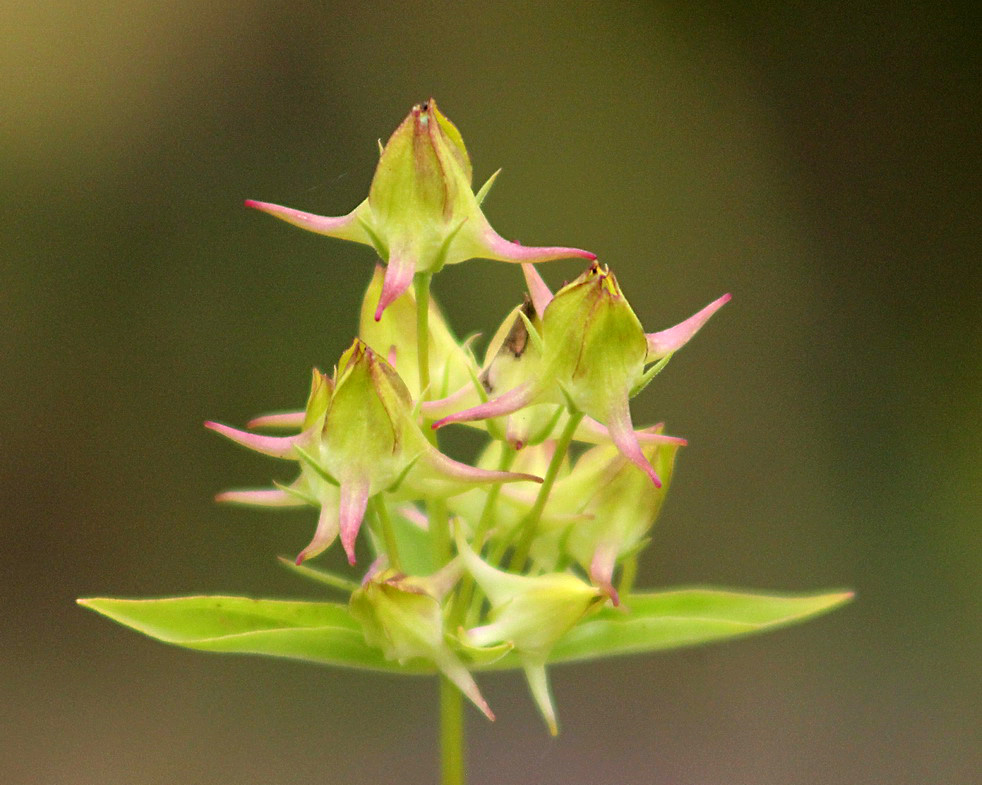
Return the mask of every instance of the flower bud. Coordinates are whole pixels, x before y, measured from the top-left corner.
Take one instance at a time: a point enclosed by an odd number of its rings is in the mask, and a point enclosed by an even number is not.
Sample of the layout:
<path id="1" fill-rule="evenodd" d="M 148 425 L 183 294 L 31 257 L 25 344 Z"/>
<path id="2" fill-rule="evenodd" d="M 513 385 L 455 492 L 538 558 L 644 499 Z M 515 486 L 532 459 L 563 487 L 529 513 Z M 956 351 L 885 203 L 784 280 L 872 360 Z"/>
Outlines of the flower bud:
<path id="1" fill-rule="evenodd" d="M 570 573 L 555 573 L 536 576 L 517 575 L 493 568 L 477 556 L 457 531 L 457 546 L 465 566 L 490 601 L 489 623 L 466 631 L 467 639 L 475 646 L 489 646 L 509 642 L 521 660 L 534 698 L 552 734 L 557 734 L 556 718 L 545 670 L 546 661 L 554 645 L 590 611 L 599 607 L 606 599 L 596 588 Z"/>
<path id="2" fill-rule="evenodd" d="M 494 175 L 477 195 L 472 191 L 472 167 L 459 130 L 440 111 L 433 100 L 415 106 L 384 147 L 366 200 L 345 217 L 323 217 L 267 203 L 247 201 L 247 205 L 264 211 L 297 226 L 325 235 L 372 245 L 388 266 L 374 317 L 379 320 L 385 308 L 407 289 L 415 272 L 436 273 L 446 264 L 455 264 L 475 257 L 511 262 L 536 262 L 569 257 L 594 259 L 596 255 L 578 249 L 559 247 L 528 247 L 506 241 L 491 228 L 479 205 L 494 179 Z"/>
<path id="3" fill-rule="evenodd" d="M 646 334 L 622 293 L 613 274 L 607 267 L 595 263 L 578 278 L 565 286 L 553 297 L 530 265 L 524 266 L 533 302 L 542 320 L 542 371 L 537 378 L 521 383 L 493 399 L 438 420 L 433 427 L 507 415 L 535 404 L 564 401 L 570 409 L 594 418 L 603 425 L 621 453 L 647 474 L 657 488 L 661 480 L 641 449 L 639 434 L 634 431 L 628 399 L 642 390 L 676 350 L 686 343 L 714 312 L 731 298 L 726 294 L 680 325 L 658 333 Z M 660 361 L 646 370 L 645 365 L 655 360 Z"/>
<path id="4" fill-rule="evenodd" d="M 292 437 L 271 437 L 242 431 L 212 422 L 205 425 L 246 447 L 274 457 L 297 460 L 323 481 L 338 488 L 335 510 L 342 543 L 350 563 L 355 564 L 355 543 L 371 495 L 399 488 L 410 497 L 448 496 L 464 492 L 477 483 L 542 480 L 532 475 L 478 469 L 448 458 L 429 443 L 417 423 L 409 390 L 394 369 L 358 338 L 339 360 L 334 381 L 316 384 L 304 419 L 307 429 Z M 333 538 L 333 513 L 322 503 L 322 517 L 315 540 L 300 557 L 324 550 Z"/>
<path id="5" fill-rule="evenodd" d="M 637 550 L 657 518 L 669 487 L 679 445 L 670 443 L 649 443 L 642 446 L 645 457 L 654 467 L 662 481 L 661 487 L 656 487 L 630 462 L 611 447 L 595 447 L 583 455 L 571 474 L 554 491 L 560 495 L 565 490 L 585 489 L 589 497 L 580 508 L 585 515 L 583 520 L 571 525 L 565 543 L 565 551 L 588 571 L 593 582 L 618 603 L 618 598 L 612 584 L 613 573 L 617 560 Z M 593 482 L 584 482 L 585 474 L 590 474 Z M 578 471 L 581 463 L 585 465 L 585 471 Z"/>
<path id="6" fill-rule="evenodd" d="M 446 583 L 446 572 L 426 578 L 412 578 L 390 569 L 374 575 L 369 575 L 359 589 L 352 593 L 349 606 L 352 615 L 361 625 L 366 642 L 382 651 L 387 660 L 396 660 L 403 664 L 410 660 L 421 659 L 431 662 L 442 672 L 492 721 L 494 716 L 469 672 L 447 644 L 444 629 L 442 601 L 445 590 L 439 583 Z M 452 564 L 450 569 L 459 575 L 459 568 Z"/>

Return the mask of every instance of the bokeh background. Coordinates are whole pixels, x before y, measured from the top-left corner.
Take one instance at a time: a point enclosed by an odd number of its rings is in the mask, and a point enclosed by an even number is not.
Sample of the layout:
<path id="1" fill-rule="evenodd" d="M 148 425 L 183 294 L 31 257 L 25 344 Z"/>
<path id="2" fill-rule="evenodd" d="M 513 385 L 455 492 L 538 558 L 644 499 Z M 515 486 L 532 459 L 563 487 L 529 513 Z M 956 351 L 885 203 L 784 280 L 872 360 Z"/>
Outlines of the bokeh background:
<path id="1" fill-rule="evenodd" d="M 216 507 L 214 491 L 265 481 L 281 467 L 232 447 L 200 427 L 206 417 L 240 425 L 252 414 L 303 403 L 311 365 L 329 368 L 354 335 L 357 305 L 373 264 L 370 250 L 306 234 L 241 207 L 247 196 L 336 215 L 363 199 L 383 140 L 414 103 L 432 95 L 464 132 L 479 180 L 504 166 L 486 210 L 500 232 L 528 243 L 581 245 L 611 264 L 647 329 L 670 326 L 726 290 L 735 298 L 634 404 L 636 422 L 664 421 L 691 441 L 642 570 L 641 585 L 712 584 L 794 590 L 854 587 L 856 603 L 802 627 L 715 647 L 554 670 L 563 734 L 554 741 L 544 731 L 518 675 L 481 679 L 499 719 L 493 726 L 469 714 L 473 783 L 747 785 L 965 784 L 979 782 L 980 465 L 979 26 L 969 7 L 871 3 L 275 3 L 222 0 L 4 2 L 0 8 L 0 560 L 0 782 L 16 785 L 435 782 L 436 684 L 257 659 L 204 655 L 158 645 L 75 607 L 78 595 L 148 596 L 202 592 L 308 597 L 312 589 L 274 563 L 308 541 L 312 518 Z M 474 262 L 446 270 L 435 286 L 460 334 L 491 329 L 522 294 L 520 271 L 504 264 Z M 541 269 L 553 285 L 580 273 L 580 262 L 560 260 Z"/>

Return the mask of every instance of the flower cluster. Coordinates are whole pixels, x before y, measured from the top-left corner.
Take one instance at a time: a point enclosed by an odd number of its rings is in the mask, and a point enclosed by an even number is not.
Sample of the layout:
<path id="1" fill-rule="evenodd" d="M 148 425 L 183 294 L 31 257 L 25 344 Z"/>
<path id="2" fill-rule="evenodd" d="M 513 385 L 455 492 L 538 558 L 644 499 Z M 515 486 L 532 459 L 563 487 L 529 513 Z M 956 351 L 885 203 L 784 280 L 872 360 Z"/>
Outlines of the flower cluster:
<path id="1" fill-rule="evenodd" d="M 367 288 L 357 336 L 329 375 L 315 369 L 306 406 L 300 411 L 257 417 L 245 431 L 212 422 L 206 426 L 247 448 L 297 465 L 294 480 L 270 488 L 227 491 L 219 500 L 257 506 L 311 506 L 319 511 L 313 538 L 295 559 L 299 564 L 318 555 L 339 539 L 351 565 L 368 565 L 348 604 L 369 645 L 397 662 L 426 662 L 450 680 L 488 717 L 493 718 L 472 673 L 506 655 L 519 658 L 533 696 L 551 732 L 558 728 L 545 670 L 550 652 L 562 637 L 603 604 L 629 604 L 634 560 L 657 516 L 671 480 L 676 453 L 685 440 L 665 434 L 661 425 L 637 429 L 628 404 L 730 296 L 723 296 L 673 328 L 646 333 L 609 268 L 589 252 L 567 247 L 527 247 L 503 239 L 489 224 L 480 207 L 495 177 L 474 193 L 470 160 L 459 131 L 431 101 L 415 106 L 384 147 L 366 200 L 345 216 L 325 217 L 257 201 L 248 204 L 304 229 L 372 246 L 381 260 Z M 522 264 L 527 292 L 491 338 L 482 363 L 475 359 L 469 342 L 458 341 L 429 293 L 430 279 L 445 266 L 475 257 Z M 438 430 L 459 423 L 483 430 L 488 443 L 472 467 L 440 452 Z M 572 257 L 589 260 L 588 269 L 553 295 L 532 264 Z"/>

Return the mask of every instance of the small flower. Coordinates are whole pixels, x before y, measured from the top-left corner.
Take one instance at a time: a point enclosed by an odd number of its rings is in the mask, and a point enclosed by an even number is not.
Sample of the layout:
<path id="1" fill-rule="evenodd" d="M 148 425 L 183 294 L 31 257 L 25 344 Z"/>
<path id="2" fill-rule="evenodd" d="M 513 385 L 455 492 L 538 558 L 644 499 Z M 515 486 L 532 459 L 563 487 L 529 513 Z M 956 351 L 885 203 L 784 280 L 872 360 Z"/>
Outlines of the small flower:
<path id="1" fill-rule="evenodd" d="M 313 471 L 319 492 L 310 495 L 314 503 L 321 503 L 322 517 L 315 541 L 301 554 L 300 559 L 326 549 L 338 531 L 350 563 L 355 564 L 354 545 L 370 498 L 376 494 L 404 488 L 418 496 L 448 496 L 464 492 L 476 483 L 530 481 L 542 482 L 540 478 L 530 475 L 479 469 L 450 459 L 429 443 L 416 421 L 409 390 L 394 369 L 358 338 L 340 359 L 333 382 L 324 377 L 311 395 L 303 425 L 305 429 L 295 436 L 276 437 L 250 433 L 212 422 L 205 425 L 241 445 L 273 457 L 296 460 L 307 470 Z M 337 498 L 327 490 L 327 486 L 337 487 Z M 333 510 L 337 510 L 337 528 L 333 528 Z M 303 493 L 305 488 L 295 487 L 294 493 Z M 245 501 L 242 496 L 231 500 Z"/>
<path id="2" fill-rule="evenodd" d="M 410 286 L 414 273 L 436 273 L 446 264 L 455 264 L 475 257 L 510 262 L 537 262 L 570 257 L 596 259 L 594 254 L 579 249 L 560 247 L 527 247 L 503 239 L 489 224 L 480 206 L 496 175 L 476 194 L 472 190 L 472 167 L 459 130 L 441 113 L 433 99 L 414 107 L 383 148 L 367 199 L 346 215 L 338 217 L 319 216 L 276 205 L 249 200 L 245 204 L 312 232 L 373 246 L 388 267 L 374 316 L 378 320 L 385 308 Z"/>
<path id="3" fill-rule="evenodd" d="M 359 589 L 351 595 L 349 606 L 352 616 L 361 624 L 366 643 L 379 648 L 387 659 L 402 663 L 418 658 L 431 662 L 471 700 L 491 721 L 495 717 L 481 694 L 471 674 L 447 644 L 444 629 L 442 600 L 460 576 L 460 566 L 453 562 L 440 572 L 426 578 L 410 577 L 389 569 L 378 572 L 370 571 Z"/>
<path id="4" fill-rule="evenodd" d="M 645 457 L 656 470 L 662 482 L 661 487 L 656 487 L 637 471 L 629 460 L 609 445 L 593 447 L 582 455 L 571 472 L 556 484 L 554 496 L 580 513 L 583 518 L 566 527 L 562 539 L 564 551 L 588 571 L 592 582 L 611 598 L 616 606 L 620 602 L 612 584 L 613 574 L 617 560 L 639 549 L 658 515 L 670 485 L 676 456 L 682 439 L 671 442 L 646 443 L 641 446 Z"/>
<path id="5" fill-rule="evenodd" d="M 475 646 L 484 647 L 509 642 L 521 660 L 533 696 L 552 735 L 557 735 L 558 727 L 545 667 L 550 652 L 557 642 L 590 611 L 599 607 L 606 599 L 596 588 L 570 573 L 554 573 L 531 577 L 501 571 L 485 563 L 465 541 L 457 530 L 457 547 L 467 569 L 490 601 L 489 623 L 466 631 L 466 639 Z"/>
<path id="6" fill-rule="evenodd" d="M 613 274 L 607 267 L 594 263 L 588 270 L 553 296 L 530 264 L 524 266 L 534 306 L 542 321 L 541 335 L 538 339 L 542 346 L 541 371 L 493 399 L 438 420 L 432 427 L 507 415 L 529 406 L 542 403 L 565 403 L 570 410 L 582 412 L 599 421 L 608 429 L 610 437 L 624 455 L 647 474 L 657 487 L 660 483 L 658 476 L 641 449 L 639 437 L 633 427 L 628 402 L 658 373 L 674 352 L 686 343 L 714 312 L 731 298 L 725 295 L 682 323 L 662 332 L 646 334 L 620 289 Z M 645 365 L 660 361 L 646 370 Z"/>

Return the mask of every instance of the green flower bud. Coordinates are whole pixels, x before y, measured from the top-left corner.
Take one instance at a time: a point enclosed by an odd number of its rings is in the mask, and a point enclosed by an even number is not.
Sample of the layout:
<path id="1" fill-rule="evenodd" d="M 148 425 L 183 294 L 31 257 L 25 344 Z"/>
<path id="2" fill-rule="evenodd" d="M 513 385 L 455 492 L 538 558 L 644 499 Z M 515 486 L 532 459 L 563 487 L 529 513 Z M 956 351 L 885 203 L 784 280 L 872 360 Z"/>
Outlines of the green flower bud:
<path id="1" fill-rule="evenodd" d="M 507 415 L 536 404 L 563 401 L 571 411 L 577 411 L 599 421 L 622 454 L 647 473 L 655 487 L 661 485 L 657 473 L 641 450 L 639 434 L 633 430 L 628 399 L 642 390 L 667 362 L 672 353 L 683 346 L 731 296 L 724 295 L 685 321 L 664 331 L 646 334 L 609 269 L 594 262 L 589 269 L 553 297 L 531 265 L 523 265 L 535 309 L 542 319 L 542 371 L 537 378 L 529 379 L 488 401 L 444 417 L 433 424 L 435 429 L 454 422 L 468 422 Z M 582 431 L 595 430 L 592 424 Z M 656 362 L 645 371 L 645 365 Z"/>
<path id="2" fill-rule="evenodd" d="M 450 459 L 428 442 L 415 417 L 410 392 L 394 369 L 358 338 L 340 359 L 333 382 L 317 381 L 302 422 L 308 427 L 297 436 L 273 437 L 245 432 L 212 422 L 205 425 L 248 448 L 276 457 L 300 461 L 305 470 L 312 470 L 320 480 L 338 488 L 337 500 L 330 491 L 316 494 L 314 501 L 322 504 L 322 516 L 315 541 L 300 555 L 301 560 L 326 548 L 337 530 L 350 563 L 355 564 L 355 543 L 371 495 L 397 489 L 410 498 L 454 495 L 480 483 L 528 480 L 541 482 L 540 478 L 525 474 L 477 469 Z M 334 513 L 325 509 L 327 495 L 337 513 L 337 529 L 333 528 Z"/>
<path id="3" fill-rule="evenodd" d="M 590 496 L 580 508 L 585 515 L 583 520 L 570 526 L 565 543 L 566 552 L 587 570 L 594 584 L 603 590 L 617 603 L 617 595 L 612 585 L 613 572 L 618 559 L 637 551 L 658 516 L 670 485 L 679 443 L 649 443 L 642 446 L 645 457 L 655 469 L 662 481 L 661 487 L 655 487 L 633 464 L 611 447 L 595 447 L 583 455 L 572 473 L 554 491 L 560 496 L 568 490 Z M 592 475 L 592 482 L 584 482 L 586 474 Z"/>
<path id="4" fill-rule="evenodd" d="M 492 721 L 494 716 L 468 670 L 448 646 L 444 629 L 443 597 L 459 575 L 459 568 L 454 563 L 436 575 L 425 578 L 408 577 L 390 569 L 367 576 L 362 586 L 351 595 L 349 607 L 352 615 L 361 624 L 366 643 L 380 649 L 386 658 L 403 663 L 415 659 L 422 659 L 432 663 L 442 672 Z"/>
<path id="5" fill-rule="evenodd" d="M 590 611 L 599 607 L 607 598 L 597 589 L 570 573 L 557 573 L 535 576 L 516 575 L 493 568 L 477 556 L 457 531 L 457 546 L 466 568 L 490 600 L 489 623 L 466 631 L 467 639 L 474 645 L 484 647 L 508 642 L 521 659 L 532 694 L 552 734 L 558 731 L 555 712 L 547 681 L 545 666 L 550 652 L 557 642 Z"/>
<path id="6" fill-rule="evenodd" d="M 596 255 L 579 249 L 560 247 L 527 247 L 504 240 L 490 225 L 479 207 L 495 176 L 476 195 L 472 190 L 472 167 L 459 130 L 441 113 L 433 99 L 414 107 L 383 148 L 367 199 L 346 216 L 325 217 L 251 200 L 245 203 L 297 226 L 325 235 L 372 245 L 388 266 L 374 317 L 379 320 L 385 308 L 407 289 L 415 272 L 436 273 L 446 264 L 455 264 L 475 257 L 511 262 L 535 262 L 571 257 L 595 259 Z"/>

